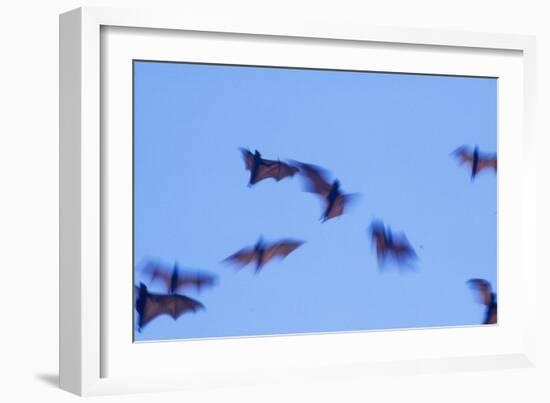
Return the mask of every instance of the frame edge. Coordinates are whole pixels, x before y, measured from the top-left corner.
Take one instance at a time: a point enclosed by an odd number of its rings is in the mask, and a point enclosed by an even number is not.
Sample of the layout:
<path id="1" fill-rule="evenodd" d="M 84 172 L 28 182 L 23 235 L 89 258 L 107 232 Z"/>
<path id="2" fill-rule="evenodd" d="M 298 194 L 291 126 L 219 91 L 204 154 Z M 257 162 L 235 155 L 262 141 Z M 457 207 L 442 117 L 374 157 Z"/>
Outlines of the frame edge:
<path id="1" fill-rule="evenodd" d="M 60 15 L 59 20 L 59 187 L 59 384 L 62 389 L 80 395 L 82 391 L 82 352 L 81 271 L 81 175 L 81 98 L 82 68 L 81 51 L 82 41 L 81 28 L 82 14 L 80 8 Z"/>

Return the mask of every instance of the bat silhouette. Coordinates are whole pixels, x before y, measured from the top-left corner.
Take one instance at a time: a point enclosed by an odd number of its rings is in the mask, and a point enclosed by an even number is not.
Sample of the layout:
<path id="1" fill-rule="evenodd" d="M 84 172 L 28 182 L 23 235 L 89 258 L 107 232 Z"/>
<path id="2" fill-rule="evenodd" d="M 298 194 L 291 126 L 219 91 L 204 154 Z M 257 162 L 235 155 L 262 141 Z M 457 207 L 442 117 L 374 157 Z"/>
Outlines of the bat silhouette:
<path id="1" fill-rule="evenodd" d="M 160 315 L 165 314 L 169 315 L 175 320 L 187 312 L 195 312 L 200 309 L 204 309 L 204 305 L 193 299 L 183 295 L 173 294 L 154 294 L 149 292 L 145 284 L 141 283 L 139 287 L 134 287 L 135 302 L 136 310 L 139 316 L 138 321 L 138 333 L 151 321 Z"/>
<path id="2" fill-rule="evenodd" d="M 278 161 L 263 159 L 259 151 L 257 150 L 253 153 L 244 148 L 240 148 L 245 164 L 246 169 L 250 171 L 249 187 L 264 179 L 271 178 L 279 181 L 285 178 L 294 176 L 298 171 L 298 169 L 290 165 L 280 161 Z"/>
<path id="3" fill-rule="evenodd" d="M 317 194 L 322 198 L 325 207 L 320 220 L 323 222 L 343 214 L 347 205 L 357 195 L 353 194 L 345 194 L 341 192 L 339 179 L 331 182 L 327 179 L 329 173 L 322 168 L 311 164 L 307 164 L 294 161 L 293 163 L 298 167 L 306 180 L 305 191 Z"/>
<path id="4" fill-rule="evenodd" d="M 497 169 L 497 158 L 496 154 L 481 154 L 477 145 L 472 152 L 470 148 L 466 146 L 461 146 L 452 153 L 456 157 L 457 157 L 461 165 L 465 163 L 469 164 L 471 167 L 471 180 L 473 181 L 477 174 L 479 174 L 482 170 L 487 169 L 493 169 L 496 173 Z"/>
<path id="5" fill-rule="evenodd" d="M 497 307 L 496 294 L 492 290 L 491 284 L 487 280 L 481 279 L 475 279 L 471 279 L 467 282 L 472 288 L 478 292 L 480 299 L 480 301 L 486 308 L 483 324 L 497 324 Z"/>
<path id="6" fill-rule="evenodd" d="M 386 229 L 382 221 L 374 220 L 370 226 L 370 232 L 373 244 L 375 245 L 379 268 L 382 267 L 386 262 L 387 258 L 391 258 L 396 261 L 399 265 L 404 266 L 408 265 L 413 260 L 417 260 L 417 255 L 404 234 L 393 234 L 390 227 Z"/>
<path id="7" fill-rule="evenodd" d="M 303 241 L 289 239 L 285 239 L 272 243 L 265 243 L 261 237 L 254 246 L 242 249 L 225 259 L 224 262 L 229 262 L 240 268 L 244 267 L 251 263 L 256 263 L 256 272 L 260 271 L 269 261 L 276 258 L 283 259 L 303 244 Z"/>
<path id="8" fill-rule="evenodd" d="M 193 287 L 200 292 L 203 287 L 215 285 L 216 277 L 209 274 L 197 272 L 193 273 L 187 271 L 183 272 L 181 271 L 176 263 L 171 271 L 161 264 L 157 262 L 150 262 L 144 267 L 143 271 L 151 276 L 150 282 L 157 280 L 163 282 L 167 290 L 171 294 L 173 294 L 180 290 Z"/>

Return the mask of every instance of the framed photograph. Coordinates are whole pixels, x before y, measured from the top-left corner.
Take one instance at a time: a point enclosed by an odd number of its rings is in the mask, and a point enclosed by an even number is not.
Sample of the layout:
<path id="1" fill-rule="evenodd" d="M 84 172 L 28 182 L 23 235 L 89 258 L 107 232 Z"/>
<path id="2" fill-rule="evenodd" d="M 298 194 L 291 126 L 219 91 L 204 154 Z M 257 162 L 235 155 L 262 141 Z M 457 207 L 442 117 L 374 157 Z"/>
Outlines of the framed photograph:
<path id="1" fill-rule="evenodd" d="M 60 15 L 60 383 L 64 389 L 83 395 L 163 390 L 340 377 L 534 366 L 535 205 L 533 109 L 534 95 L 534 39 L 528 36 L 371 27 L 314 22 L 218 21 L 148 11 L 83 8 Z"/>

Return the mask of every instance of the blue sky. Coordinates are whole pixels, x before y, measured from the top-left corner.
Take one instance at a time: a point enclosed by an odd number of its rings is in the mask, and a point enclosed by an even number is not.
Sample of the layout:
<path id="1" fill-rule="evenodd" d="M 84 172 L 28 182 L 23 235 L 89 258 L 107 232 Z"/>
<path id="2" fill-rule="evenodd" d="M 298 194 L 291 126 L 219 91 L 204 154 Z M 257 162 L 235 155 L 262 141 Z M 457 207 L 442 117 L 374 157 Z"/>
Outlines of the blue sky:
<path id="1" fill-rule="evenodd" d="M 203 302 L 207 310 L 184 315 L 176 321 L 165 315 L 154 320 L 135 336 L 137 340 L 199 338 L 480 324 L 484 311 L 465 282 L 472 277 L 486 278 L 496 287 L 496 175 L 485 171 L 472 182 L 467 167 L 460 167 L 450 153 L 461 145 L 478 145 L 482 151 L 496 152 L 497 132 L 497 79 L 295 69 L 146 62 L 134 62 L 134 243 L 136 282 L 149 280 L 139 270 L 147 257 L 217 274 L 217 286 L 185 294 Z M 292 159 L 325 167 L 340 181 L 343 191 L 362 194 L 346 215 L 320 223 L 321 203 L 314 194 L 303 192 L 301 179 L 296 177 L 277 182 L 269 179 L 247 188 L 249 173 L 245 169 L 238 147 L 258 149 L 266 159 Z M 394 266 L 381 273 L 366 229 L 373 218 L 380 218 L 396 232 L 404 232 L 419 256 L 415 271 L 403 272 Z M 290 237 L 307 242 L 283 261 L 271 262 L 257 275 L 251 267 L 238 270 L 220 262 L 241 248 L 254 244 L 261 233 L 267 241 Z M 161 293 L 160 284 L 152 284 L 149 290 Z"/>

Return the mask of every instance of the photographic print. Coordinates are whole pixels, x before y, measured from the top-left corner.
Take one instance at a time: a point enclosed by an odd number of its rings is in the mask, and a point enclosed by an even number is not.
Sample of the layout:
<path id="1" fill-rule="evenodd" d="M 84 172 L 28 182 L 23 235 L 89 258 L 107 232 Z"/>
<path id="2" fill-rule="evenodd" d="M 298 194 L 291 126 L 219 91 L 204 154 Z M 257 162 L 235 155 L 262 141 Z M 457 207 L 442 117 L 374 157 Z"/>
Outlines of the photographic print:
<path id="1" fill-rule="evenodd" d="M 497 78 L 378 72 L 134 60 L 133 65 L 133 148 L 134 341 L 172 340 L 483 325 L 497 324 Z"/>

